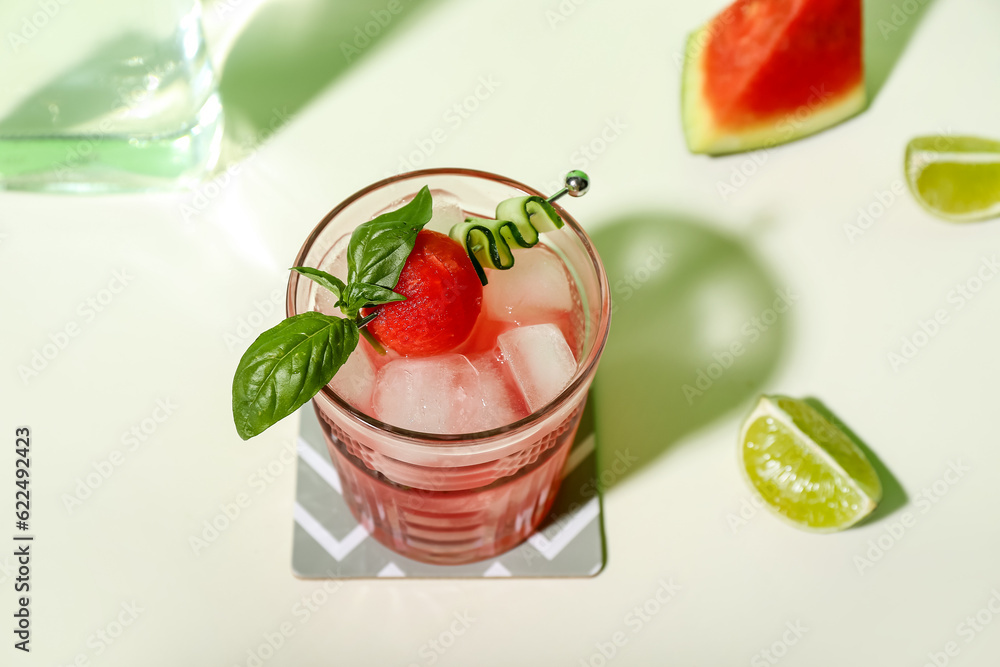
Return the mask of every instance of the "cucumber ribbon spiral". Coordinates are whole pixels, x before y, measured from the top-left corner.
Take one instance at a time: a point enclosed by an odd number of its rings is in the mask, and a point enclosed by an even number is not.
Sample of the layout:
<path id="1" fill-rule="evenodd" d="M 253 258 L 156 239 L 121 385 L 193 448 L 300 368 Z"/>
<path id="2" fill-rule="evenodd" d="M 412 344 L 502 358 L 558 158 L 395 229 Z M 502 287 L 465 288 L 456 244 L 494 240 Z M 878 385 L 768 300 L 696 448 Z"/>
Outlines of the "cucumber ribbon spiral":
<path id="1" fill-rule="evenodd" d="M 524 196 L 504 200 L 497 205 L 496 219 L 470 217 L 452 227 L 449 236 L 465 247 L 483 286 L 488 283 L 484 268 L 507 270 L 514 266 L 514 257 L 511 248 L 531 248 L 539 242 L 539 234 L 562 228 L 564 223 L 551 203 L 538 196 Z"/>

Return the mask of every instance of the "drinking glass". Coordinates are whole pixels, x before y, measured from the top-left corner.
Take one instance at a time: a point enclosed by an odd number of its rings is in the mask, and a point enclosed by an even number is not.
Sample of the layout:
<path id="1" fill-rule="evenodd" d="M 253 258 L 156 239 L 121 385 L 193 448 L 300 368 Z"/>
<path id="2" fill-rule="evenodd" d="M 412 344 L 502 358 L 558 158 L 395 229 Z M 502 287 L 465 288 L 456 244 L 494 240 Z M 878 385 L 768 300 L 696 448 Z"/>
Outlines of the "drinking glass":
<path id="1" fill-rule="evenodd" d="M 547 514 L 559 485 L 561 475 L 608 332 L 610 309 L 607 277 L 593 245 L 579 224 L 562 209 L 558 209 L 566 224 L 562 229 L 543 235 L 543 242 L 564 261 L 577 285 L 582 309 L 582 347 L 576 373 L 567 387 L 549 404 L 523 419 L 489 431 L 449 435 L 425 434 L 390 425 L 357 410 L 327 386 L 312 400 L 334 465 L 340 477 L 344 498 L 355 517 L 375 538 L 393 550 L 414 559 L 435 564 L 467 563 L 497 555 L 526 539 Z M 294 265 L 319 267 L 332 251 L 336 241 L 425 185 L 454 195 L 467 215 L 490 217 L 498 202 L 510 197 L 540 194 L 528 186 L 494 174 L 464 169 L 431 169 L 401 174 L 366 187 L 337 206 L 314 229 L 299 252 Z M 292 272 L 286 297 L 288 316 L 316 309 L 317 284 Z"/>

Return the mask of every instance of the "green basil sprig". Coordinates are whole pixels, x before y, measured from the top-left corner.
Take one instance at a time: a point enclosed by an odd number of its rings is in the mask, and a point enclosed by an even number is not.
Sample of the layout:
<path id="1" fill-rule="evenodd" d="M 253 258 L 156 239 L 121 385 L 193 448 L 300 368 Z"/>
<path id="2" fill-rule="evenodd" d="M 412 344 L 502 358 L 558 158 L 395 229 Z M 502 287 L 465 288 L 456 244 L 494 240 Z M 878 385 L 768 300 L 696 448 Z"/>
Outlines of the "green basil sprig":
<path id="1" fill-rule="evenodd" d="M 234 422 L 241 438 L 245 440 L 257 435 L 294 412 L 318 393 L 347 361 L 374 315 L 359 317 L 362 308 L 405 300 L 404 296 L 393 291 L 419 232 L 432 217 L 432 199 L 426 185 L 408 204 L 358 226 L 353 233 L 348 246 L 348 279 L 346 283 L 326 272 L 310 267 L 291 268 L 334 294 L 345 318 L 310 312 L 295 315 L 261 334 L 250 346 L 241 358 L 234 377 L 232 392 Z"/>
<path id="2" fill-rule="evenodd" d="M 359 329 L 353 320 L 329 316 L 316 312 L 306 312 L 287 319 L 258 337 L 243 356 L 235 375 L 233 386 L 233 413 L 237 431 L 244 440 L 254 436 L 295 411 L 314 396 L 333 376 L 346 361 L 359 342 Z"/>

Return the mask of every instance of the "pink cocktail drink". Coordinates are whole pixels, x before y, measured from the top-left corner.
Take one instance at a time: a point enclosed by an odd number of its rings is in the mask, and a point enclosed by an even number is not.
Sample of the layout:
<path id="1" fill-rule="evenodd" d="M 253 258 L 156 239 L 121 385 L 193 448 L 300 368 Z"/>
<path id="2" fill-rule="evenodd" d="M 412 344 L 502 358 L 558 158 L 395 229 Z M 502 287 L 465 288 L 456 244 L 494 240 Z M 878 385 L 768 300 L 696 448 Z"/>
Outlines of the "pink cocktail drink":
<path id="1" fill-rule="evenodd" d="M 469 337 L 454 349 L 431 356 L 404 356 L 390 350 L 382 356 L 363 340 L 332 381 L 313 399 L 334 465 L 341 478 L 345 500 L 357 519 L 382 543 L 411 558 L 440 564 L 470 562 L 499 554 L 526 539 L 549 511 L 607 333 L 609 313 L 607 279 L 586 234 L 560 209 L 566 227 L 545 235 L 540 245 L 515 251 L 515 267 L 507 271 L 488 270 L 481 311 Z M 499 200 L 538 192 L 493 174 L 463 170 L 425 170 L 386 180 L 357 193 L 331 212 L 308 239 L 295 263 L 344 275 L 347 241 L 356 226 L 402 204 L 422 186 L 429 185 L 435 202 L 434 217 L 426 228 L 443 232 L 466 215 L 486 217 Z M 288 292 L 288 316 L 311 310 L 335 313 L 333 295 L 293 273 Z"/>

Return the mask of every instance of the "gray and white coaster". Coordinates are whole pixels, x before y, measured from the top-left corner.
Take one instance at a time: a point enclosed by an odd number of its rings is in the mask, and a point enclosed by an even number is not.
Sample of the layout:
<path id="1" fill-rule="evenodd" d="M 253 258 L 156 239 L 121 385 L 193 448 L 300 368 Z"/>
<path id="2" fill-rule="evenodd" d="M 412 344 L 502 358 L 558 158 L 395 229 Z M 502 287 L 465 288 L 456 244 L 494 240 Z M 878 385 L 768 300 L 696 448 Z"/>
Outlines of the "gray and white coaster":
<path id="1" fill-rule="evenodd" d="M 319 424 L 310 403 L 300 410 L 300 435 L 298 443 L 297 486 L 294 510 L 293 569 L 295 575 L 304 578 L 360 578 L 393 577 L 458 578 L 501 577 L 589 577 L 600 572 L 605 562 L 601 501 L 596 482 L 595 434 L 591 405 L 584 411 L 577 436 L 563 472 L 563 480 L 551 511 L 540 527 L 525 543 L 495 558 L 471 564 L 442 566 L 415 561 L 392 551 L 374 539 L 354 518 L 342 497 L 340 480 L 331 462 Z"/>

